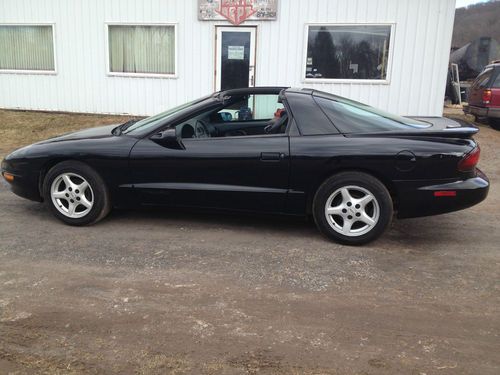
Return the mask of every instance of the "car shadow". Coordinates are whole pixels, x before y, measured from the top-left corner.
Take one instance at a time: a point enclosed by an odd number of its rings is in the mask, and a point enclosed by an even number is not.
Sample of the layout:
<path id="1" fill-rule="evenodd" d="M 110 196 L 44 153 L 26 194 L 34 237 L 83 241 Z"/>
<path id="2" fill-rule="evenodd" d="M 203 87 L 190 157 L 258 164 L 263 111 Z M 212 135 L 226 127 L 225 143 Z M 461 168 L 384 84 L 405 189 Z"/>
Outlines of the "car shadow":
<path id="1" fill-rule="evenodd" d="M 188 226 L 192 228 L 208 228 L 212 227 L 223 228 L 237 229 L 249 228 L 269 231 L 286 232 L 294 232 L 299 231 L 305 233 L 314 233 L 316 228 L 312 217 L 292 216 L 272 214 L 250 213 L 239 213 L 219 211 L 201 211 L 188 209 L 170 208 L 166 209 L 156 208 L 149 208 L 145 209 L 116 209 L 112 211 L 106 220 L 107 223 L 117 223 L 122 224 L 130 222 L 139 223 L 142 225 L 160 225 L 171 224 L 179 226 Z"/>
<path id="2" fill-rule="evenodd" d="M 321 235 L 317 229 L 312 216 L 305 217 L 268 214 L 197 211 L 182 209 L 153 209 L 127 210 L 114 210 L 105 222 L 121 225 L 128 223 L 139 223 L 143 226 L 159 226 L 172 225 L 180 228 L 201 229 L 223 229 L 243 232 L 262 233 L 300 237 L 313 237 L 329 242 L 326 238 Z M 430 244 L 451 243 L 458 241 L 456 216 L 448 214 L 439 216 L 400 220 L 395 218 L 385 234 L 372 244 L 376 246 L 393 245 L 398 244 L 415 248 L 428 248 Z"/>
<path id="3" fill-rule="evenodd" d="M 410 247 L 413 249 L 417 249 L 422 252 L 427 252 L 439 249 L 440 245 L 450 246 L 461 242 L 465 235 L 461 228 L 460 220 L 457 215 L 452 213 L 443 215 L 409 219 L 394 220 L 391 226 L 382 238 L 399 244 L 403 247 Z"/>
<path id="4" fill-rule="evenodd" d="M 111 211 L 110 215 L 101 222 L 91 227 L 106 227 L 110 230 L 117 228 L 129 227 L 133 229 L 161 230 L 166 227 L 176 228 L 182 230 L 227 230 L 255 235 L 285 236 L 289 239 L 293 237 L 302 239 L 309 238 L 331 242 L 319 233 L 312 217 L 292 216 L 271 214 L 245 213 L 186 209 L 174 208 L 143 208 L 141 209 L 115 209 Z M 457 220 L 456 213 L 438 216 L 403 220 L 394 219 L 391 225 L 381 238 L 373 242 L 370 246 L 387 248 L 408 247 L 422 249 L 432 248 L 442 243 L 448 244 L 460 241 L 460 232 Z M 60 222 L 40 203 L 26 203 L 25 211 L 30 215 L 49 220 L 55 224 Z"/>

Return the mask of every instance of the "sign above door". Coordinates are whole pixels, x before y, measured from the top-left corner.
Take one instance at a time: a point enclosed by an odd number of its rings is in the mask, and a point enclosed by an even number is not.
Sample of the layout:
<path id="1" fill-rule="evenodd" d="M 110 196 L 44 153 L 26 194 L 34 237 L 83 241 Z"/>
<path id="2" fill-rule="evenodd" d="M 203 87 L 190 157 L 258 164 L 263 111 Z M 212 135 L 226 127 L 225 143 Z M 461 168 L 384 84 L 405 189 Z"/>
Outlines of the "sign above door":
<path id="1" fill-rule="evenodd" d="M 227 20 L 237 26 L 247 20 L 277 20 L 277 10 L 278 0 L 198 0 L 199 6 L 198 16 L 199 20 L 211 21 L 222 20 Z"/>

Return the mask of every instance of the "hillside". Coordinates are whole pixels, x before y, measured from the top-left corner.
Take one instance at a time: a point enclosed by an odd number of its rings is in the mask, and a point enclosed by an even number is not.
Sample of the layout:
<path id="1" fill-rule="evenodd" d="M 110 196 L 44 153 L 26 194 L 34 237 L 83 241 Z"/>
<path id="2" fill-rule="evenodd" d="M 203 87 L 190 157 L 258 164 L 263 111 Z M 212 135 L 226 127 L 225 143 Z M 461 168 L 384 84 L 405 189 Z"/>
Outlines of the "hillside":
<path id="1" fill-rule="evenodd" d="M 500 0 L 491 0 L 490 2 L 477 4 L 464 8 L 460 8 L 456 10 L 454 31 L 452 46 L 457 48 L 461 47 L 467 43 L 482 36 L 489 36 L 494 38 L 500 42 Z"/>

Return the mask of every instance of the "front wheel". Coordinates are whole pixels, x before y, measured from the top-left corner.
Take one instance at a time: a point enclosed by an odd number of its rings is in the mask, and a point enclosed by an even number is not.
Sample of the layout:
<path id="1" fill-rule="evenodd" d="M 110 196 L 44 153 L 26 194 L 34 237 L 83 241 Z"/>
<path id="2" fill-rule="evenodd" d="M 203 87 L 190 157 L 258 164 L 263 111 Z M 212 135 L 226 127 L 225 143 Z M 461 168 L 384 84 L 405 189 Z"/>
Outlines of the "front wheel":
<path id="1" fill-rule="evenodd" d="M 43 189 L 44 200 L 54 215 L 66 224 L 80 226 L 87 225 L 95 223 L 105 217 L 110 211 L 110 204 L 109 195 L 105 184 L 97 173 L 87 165 L 83 163 L 75 161 L 65 161 L 54 166 L 47 174 L 44 180 Z"/>
<path id="2" fill-rule="evenodd" d="M 316 224 L 321 233 L 337 242 L 349 245 L 362 245 L 374 240 L 384 232 L 392 220 L 393 212 L 393 203 L 387 188 L 377 179 L 370 175 L 359 172 L 343 172 L 331 177 L 322 184 L 316 193 L 313 203 L 313 213 Z"/>

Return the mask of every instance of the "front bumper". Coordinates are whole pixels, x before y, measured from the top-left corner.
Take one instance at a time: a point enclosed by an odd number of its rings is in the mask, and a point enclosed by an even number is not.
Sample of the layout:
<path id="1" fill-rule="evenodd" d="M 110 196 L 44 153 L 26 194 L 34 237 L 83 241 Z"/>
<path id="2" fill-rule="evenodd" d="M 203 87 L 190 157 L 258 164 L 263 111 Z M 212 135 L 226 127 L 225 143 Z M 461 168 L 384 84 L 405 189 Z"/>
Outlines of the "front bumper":
<path id="1" fill-rule="evenodd" d="M 475 115 L 479 117 L 498 118 L 500 118 L 500 108 L 492 108 L 473 106 L 466 105 L 463 110 L 465 114 L 470 114 Z"/>
<path id="2" fill-rule="evenodd" d="M 6 172 L 14 176 L 14 181 L 6 181 L 9 185 L 12 192 L 17 195 L 23 198 L 39 202 L 43 201 L 42 200 L 39 187 L 38 185 L 39 177 L 37 173 L 32 173 L 27 171 L 21 172 L 18 168 L 14 167 L 8 162 L 4 160 L 1 166 L 2 179 L 5 171 Z"/>
<path id="3" fill-rule="evenodd" d="M 412 181 L 408 181 L 396 183 L 399 194 L 398 218 L 409 218 L 436 215 L 465 209 L 475 205 L 483 201 L 487 197 L 490 185 L 488 179 L 485 174 L 478 169 L 475 177 L 464 180 L 421 186 L 419 182 Z M 442 194 L 438 193 L 440 196 L 435 195 L 436 192 L 446 192 L 450 194 Z"/>

